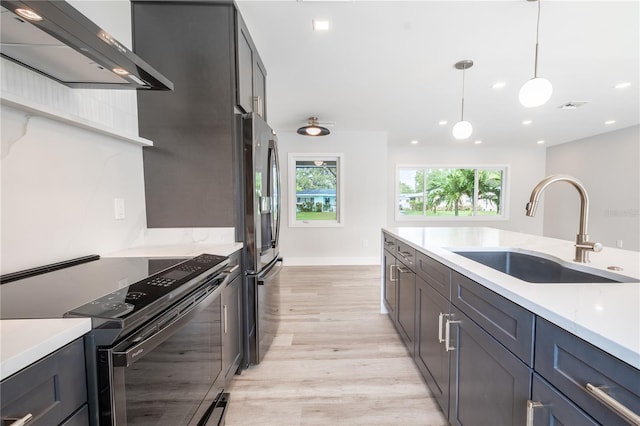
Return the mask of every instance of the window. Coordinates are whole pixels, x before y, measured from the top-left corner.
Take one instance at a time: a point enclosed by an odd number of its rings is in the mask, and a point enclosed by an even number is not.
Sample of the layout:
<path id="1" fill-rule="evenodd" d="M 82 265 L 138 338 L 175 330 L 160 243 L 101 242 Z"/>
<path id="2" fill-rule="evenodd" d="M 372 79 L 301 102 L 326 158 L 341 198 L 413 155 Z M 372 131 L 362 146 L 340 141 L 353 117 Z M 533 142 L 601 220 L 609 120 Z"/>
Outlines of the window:
<path id="1" fill-rule="evenodd" d="M 502 219 L 506 218 L 505 210 L 507 166 L 464 167 L 398 166 L 397 170 L 396 199 L 396 219 L 401 220 L 448 219 L 462 218 L 467 220 L 472 217 L 476 219 Z"/>
<path id="2" fill-rule="evenodd" d="M 342 226 L 343 222 L 342 182 L 343 154 L 289 154 L 289 226 Z"/>

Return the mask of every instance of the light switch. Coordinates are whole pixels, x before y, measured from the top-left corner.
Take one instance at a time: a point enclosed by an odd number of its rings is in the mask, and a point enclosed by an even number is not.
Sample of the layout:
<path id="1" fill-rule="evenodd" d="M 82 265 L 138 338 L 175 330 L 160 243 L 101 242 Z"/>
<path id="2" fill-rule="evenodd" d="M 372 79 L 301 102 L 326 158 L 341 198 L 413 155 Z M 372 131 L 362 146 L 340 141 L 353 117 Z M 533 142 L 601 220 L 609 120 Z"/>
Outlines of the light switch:
<path id="1" fill-rule="evenodd" d="M 125 200 L 122 198 L 115 198 L 114 201 L 115 219 L 118 220 L 124 220 L 125 218 Z"/>

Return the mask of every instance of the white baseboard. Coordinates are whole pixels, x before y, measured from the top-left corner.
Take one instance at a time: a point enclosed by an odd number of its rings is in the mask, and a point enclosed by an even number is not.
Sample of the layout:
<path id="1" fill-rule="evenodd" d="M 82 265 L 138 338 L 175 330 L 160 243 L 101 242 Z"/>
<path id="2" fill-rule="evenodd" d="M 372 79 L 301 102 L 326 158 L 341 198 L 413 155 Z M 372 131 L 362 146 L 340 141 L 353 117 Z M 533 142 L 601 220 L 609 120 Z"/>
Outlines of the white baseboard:
<path id="1" fill-rule="evenodd" d="M 349 265 L 380 265 L 380 257 L 291 257 L 283 256 L 283 266 L 326 266 Z"/>

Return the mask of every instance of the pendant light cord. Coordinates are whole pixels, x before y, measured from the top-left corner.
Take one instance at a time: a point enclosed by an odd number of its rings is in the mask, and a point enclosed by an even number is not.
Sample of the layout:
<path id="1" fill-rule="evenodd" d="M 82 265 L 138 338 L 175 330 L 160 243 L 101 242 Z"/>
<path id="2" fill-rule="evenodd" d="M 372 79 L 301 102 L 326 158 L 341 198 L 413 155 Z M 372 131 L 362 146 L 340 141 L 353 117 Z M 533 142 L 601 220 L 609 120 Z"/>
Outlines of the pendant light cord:
<path id="1" fill-rule="evenodd" d="M 461 121 L 464 121 L 464 102 L 465 82 L 465 74 L 466 68 L 467 67 L 463 68 L 462 79 L 462 90 L 461 109 Z"/>
<path id="2" fill-rule="evenodd" d="M 541 0 L 537 0 L 538 6 L 537 14 L 536 31 L 536 39 L 535 52 L 534 73 L 534 78 L 537 78 L 538 62 L 538 57 L 539 39 L 539 35 L 540 13 L 540 8 Z"/>

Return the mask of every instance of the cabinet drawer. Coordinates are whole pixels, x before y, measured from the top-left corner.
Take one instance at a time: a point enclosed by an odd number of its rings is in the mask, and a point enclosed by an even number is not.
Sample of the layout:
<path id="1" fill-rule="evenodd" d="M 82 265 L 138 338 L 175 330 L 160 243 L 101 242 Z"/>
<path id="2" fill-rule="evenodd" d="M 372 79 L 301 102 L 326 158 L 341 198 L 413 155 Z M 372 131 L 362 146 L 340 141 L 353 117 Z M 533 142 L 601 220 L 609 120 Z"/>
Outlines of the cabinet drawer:
<path id="1" fill-rule="evenodd" d="M 532 401 L 542 404 L 534 409 L 532 414 L 533 420 L 533 426 L 563 425 L 580 426 L 597 426 L 598 424 L 583 411 L 539 376 L 534 373 L 532 388 Z"/>
<path id="2" fill-rule="evenodd" d="M 396 239 L 392 237 L 388 234 L 383 232 L 383 245 L 386 250 L 395 255 L 396 253 Z"/>
<path id="3" fill-rule="evenodd" d="M 409 245 L 399 241 L 396 241 L 396 256 L 398 260 L 399 260 L 413 271 L 415 269 L 416 253 L 415 249 L 410 246 Z"/>
<path id="4" fill-rule="evenodd" d="M 446 266 L 440 263 L 420 252 L 416 252 L 416 270 L 417 274 L 434 288 L 441 294 L 448 299 L 450 298 L 450 291 L 451 287 L 450 280 L 450 269 Z"/>
<path id="5" fill-rule="evenodd" d="M 640 371 L 610 355 L 570 333 L 539 317 L 536 324 L 535 370 L 554 386 L 601 424 L 612 425 L 627 425 L 624 420 L 586 389 L 587 384 L 602 388 L 608 395 L 640 416 Z"/>
<path id="6" fill-rule="evenodd" d="M 452 303 L 528 365 L 533 366 L 533 332 L 535 316 L 527 310 L 453 270 L 452 275 Z"/>
<path id="7" fill-rule="evenodd" d="M 86 402 L 86 377 L 83 339 L 80 338 L 30 366 L 6 379 L 0 383 L 0 394 L 2 418 L 21 418 L 29 413 L 33 415 L 33 420 L 29 422 L 29 426 L 44 425 L 57 425 L 61 423 Z"/>

